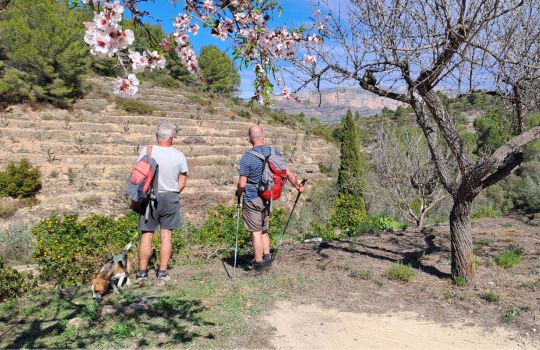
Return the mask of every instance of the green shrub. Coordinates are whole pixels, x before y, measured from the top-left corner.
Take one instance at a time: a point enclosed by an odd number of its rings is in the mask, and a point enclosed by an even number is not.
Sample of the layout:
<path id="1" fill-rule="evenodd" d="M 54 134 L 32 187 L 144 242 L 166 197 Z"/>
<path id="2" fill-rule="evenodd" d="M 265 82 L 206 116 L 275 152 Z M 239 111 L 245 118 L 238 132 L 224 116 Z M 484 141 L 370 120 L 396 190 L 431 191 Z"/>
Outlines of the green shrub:
<path id="1" fill-rule="evenodd" d="M 129 113 L 132 113 L 140 115 L 151 115 L 155 111 L 154 107 L 150 105 L 136 100 L 117 97 L 115 101 L 117 108 L 121 109 Z"/>
<path id="2" fill-rule="evenodd" d="M 486 300 L 487 302 L 494 303 L 498 302 L 500 298 L 499 299 L 499 295 L 496 292 L 490 291 L 488 292 L 487 292 L 482 295 L 482 299 Z"/>
<path id="3" fill-rule="evenodd" d="M 116 220 L 108 216 L 100 215 L 94 215 L 79 221 L 76 215 L 68 215 L 61 217 L 55 214 L 36 225 L 32 231 L 37 241 L 34 254 L 35 259 L 39 266 L 42 278 L 62 287 L 72 286 L 86 282 L 98 271 L 105 259 L 121 251 L 124 245 L 132 239 L 137 231 L 137 216 L 132 213 Z"/>
<path id="4" fill-rule="evenodd" d="M 199 63 L 207 90 L 222 93 L 232 93 L 240 86 L 240 75 L 233 61 L 227 54 L 223 52 L 215 45 L 209 45 L 202 48 L 199 58 Z"/>
<path id="5" fill-rule="evenodd" d="M 334 207 L 331 218 L 328 224 L 329 228 L 337 228 L 344 234 L 351 235 L 357 232 L 358 228 L 366 219 L 366 214 L 365 205 L 362 197 L 360 197 L 350 194 L 339 194 L 334 201 Z"/>
<path id="6" fill-rule="evenodd" d="M 496 264 L 504 268 L 511 268 L 516 266 L 520 264 L 522 260 L 523 256 L 523 250 L 518 247 L 513 246 L 501 252 L 496 259 Z"/>
<path id="7" fill-rule="evenodd" d="M 206 219 L 202 225 L 197 228 L 193 227 L 190 236 L 192 243 L 214 247 L 229 247 L 234 244 L 236 231 L 237 219 L 236 214 L 237 210 L 235 205 L 231 206 L 218 205 L 208 211 Z M 280 235 L 287 218 L 284 208 L 274 207 L 270 216 L 270 229 L 269 234 L 273 244 L 275 244 L 278 237 Z M 241 217 L 240 219 L 239 236 L 238 241 L 239 247 L 243 247 L 251 242 L 251 237 L 249 232 L 245 229 Z"/>
<path id="8" fill-rule="evenodd" d="M 34 196 L 41 188 L 41 173 L 38 167 L 33 167 L 27 159 L 22 159 L 19 163 L 10 162 L 4 171 L 0 171 L 0 197 L 6 197 L 21 198 Z"/>
<path id="9" fill-rule="evenodd" d="M 415 273 L 411 266 L 405 265 L 400 262 L 392 265 L 386 270 L 385 275 L 388 279 L 393 280 L 397 280 L 405 282 L 411 281 L 415 275 Z"/>
<path id="10" fill-rule="evenodd" d="M 22 273 L 5 264 L 4 258 L 0 255 L 0 301 L 13 298 L 19 297 L 31 291 L 36 286 L 36 282 L 31 273 Z"/>
<path id="11" fill-rule="evenodd" d="M 35 243 L 34 237 L 32 235 L 31 226 L 19 223 L 11 225 L 8 229 L 0 230 L 0 255 L 9 261 L 13 261 L 24 264 L 31 262 Z"/>

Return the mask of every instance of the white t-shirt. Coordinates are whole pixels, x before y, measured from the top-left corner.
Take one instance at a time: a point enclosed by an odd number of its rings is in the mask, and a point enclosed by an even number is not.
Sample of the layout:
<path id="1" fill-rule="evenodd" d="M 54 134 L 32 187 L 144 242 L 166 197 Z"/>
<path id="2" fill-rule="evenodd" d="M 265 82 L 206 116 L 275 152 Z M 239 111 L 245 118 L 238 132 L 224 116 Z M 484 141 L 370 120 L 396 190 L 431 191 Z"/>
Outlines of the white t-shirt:
<path id="1" fill-rule="evenodd" d="M 152 148 L 152 152 L 151 156 L 155 159 L 159 167 L 158 180 L 158 192 L 179 192 L 178 182 L 180 174 L 188 173 L 188 166 L 185 155 L 180 151 L 172 147 L 163 147 L 155 145 Z M 138 159 L 139 161 L 145 155 L 148 147 L 144 147 L 141 152 Z"/>

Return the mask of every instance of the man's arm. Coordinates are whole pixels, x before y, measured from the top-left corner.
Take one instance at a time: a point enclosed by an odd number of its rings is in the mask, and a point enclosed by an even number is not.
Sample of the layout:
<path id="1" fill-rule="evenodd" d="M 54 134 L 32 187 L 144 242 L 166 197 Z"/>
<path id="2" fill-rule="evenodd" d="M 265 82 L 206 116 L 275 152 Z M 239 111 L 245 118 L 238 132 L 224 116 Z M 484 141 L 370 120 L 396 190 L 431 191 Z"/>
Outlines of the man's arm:
<path id="1" fill-rule="evenodd" d="M 239 197 L 242 195 L 246 188 L 247 182 L 247 176 L 239 176 L 238 184 L 237 185 L 236 196 Z"/>
<path id="2" fill-rule="evenodd" d="M 181 173 L 179 177 L 179 183 L 178 181 L 179 187 L 179 192 L 181 193 L 184 189 L 186 185 L 187 181 L 188 173 Z"/>
<path id="3" fill-rule="evenodd" d="M 301 184 L 298 180 L 298 178 L 295 173 L 290 170 L 287 167 L 286 172 L 287 178 L 290 183 L 300 192 L 304 192 L 304 185 Z"/>

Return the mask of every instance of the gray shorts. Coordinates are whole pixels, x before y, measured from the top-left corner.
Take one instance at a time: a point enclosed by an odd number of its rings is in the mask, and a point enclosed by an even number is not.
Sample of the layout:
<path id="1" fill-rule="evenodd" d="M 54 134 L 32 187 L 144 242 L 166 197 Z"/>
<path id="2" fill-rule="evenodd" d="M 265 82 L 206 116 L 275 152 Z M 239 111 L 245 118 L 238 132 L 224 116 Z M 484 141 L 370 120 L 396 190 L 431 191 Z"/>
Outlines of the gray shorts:
<path id="1" fill-rule="evenodd" d="M 249 202 L 244 202 L 243 211 L 243 216 L 244 222 L 246 229 L 250 232 L 262 232 L 266 233 L 269 229 L 269 208 L 259 196 L 257 198 Z"/>
<path id="2" fill-rule="evenodd" d="M 148 232 L 155 231 L 159 227 L 162 229 L 171 229 L 173 230 L 182 227 L 182 222 L 180 212 L 180 207 L 179 194 L 175 192 L 163 192 L 158 194 L 157 208 L 151 212 L 147 221 L 144 215 L 140 215 L 138 227 L 139 231 Z"/>

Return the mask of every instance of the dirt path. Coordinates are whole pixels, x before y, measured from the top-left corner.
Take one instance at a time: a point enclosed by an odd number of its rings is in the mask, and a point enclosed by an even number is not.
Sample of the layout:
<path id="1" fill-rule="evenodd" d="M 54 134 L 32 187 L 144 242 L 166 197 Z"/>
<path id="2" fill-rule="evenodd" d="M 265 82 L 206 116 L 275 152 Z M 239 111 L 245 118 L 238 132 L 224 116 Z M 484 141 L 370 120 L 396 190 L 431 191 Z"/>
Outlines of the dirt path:
<path id="1" fill-rule="evenodd" d="M 278 349 L 459 349 L 475 349 L 538 349 L 539 344 L 532 344 L 527 341 L 520 340 L 518 335 L 502 328 L 496 328 L 488 331 L 472 324 L 463 324 L 453 323 L 441 324 L 431 321 L 426 321 L 418 314 L 407 312 L 380 314 L 365 314 L 327 310 L 315 305 L 294 305 L 289 302 L 280 302 L 273 313 L 265 318 L 276 330 L 271 343 Z"/>

